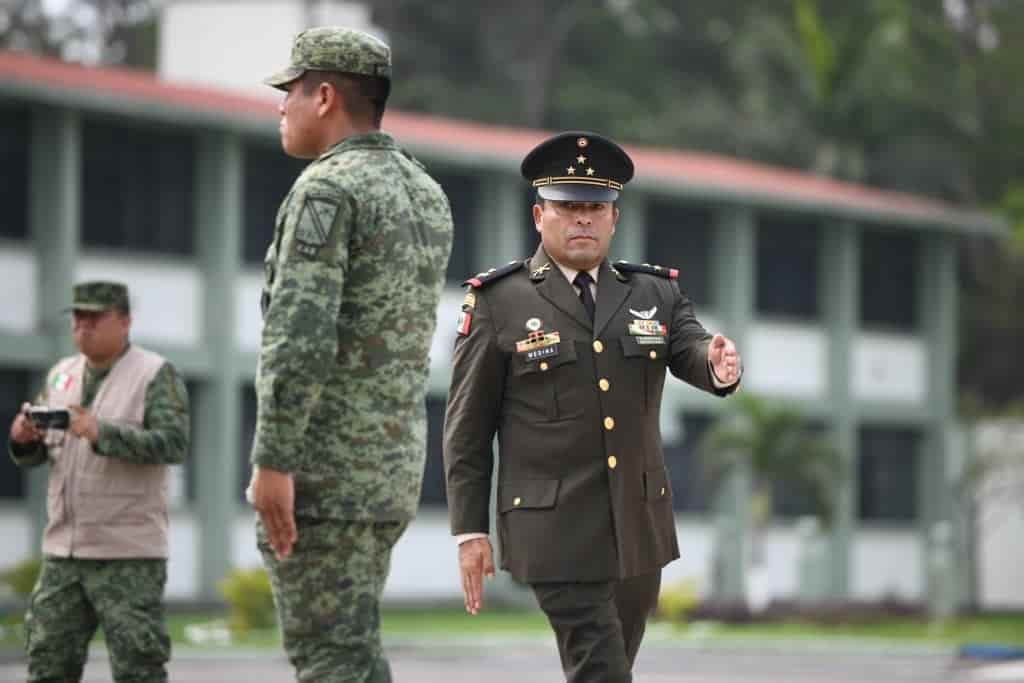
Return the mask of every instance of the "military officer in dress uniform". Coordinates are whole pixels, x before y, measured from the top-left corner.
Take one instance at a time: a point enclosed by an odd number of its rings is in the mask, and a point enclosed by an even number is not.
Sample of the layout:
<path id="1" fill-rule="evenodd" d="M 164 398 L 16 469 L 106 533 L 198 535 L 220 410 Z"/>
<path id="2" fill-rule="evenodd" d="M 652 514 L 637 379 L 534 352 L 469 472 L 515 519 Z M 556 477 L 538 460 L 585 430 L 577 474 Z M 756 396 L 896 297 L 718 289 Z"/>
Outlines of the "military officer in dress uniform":
<path id="1" fill-rule="evenodd" d="M 657 604 L 662 567 L 679 556 L 669 482 L 662 449 L 658 418 L 666 371 L 707 392 L 726 397 L 738 388 L 742 363 L 731 339 L 708 333 L 695 317 L 690 300 L 679 288 L 676 269 L 608 261 L 607 254 L 620 212 L 615 202 L 634 172 L 632 160 L 617 144 L 597 134 L 567 131 L 546 140 L 526 155 L 520 171 L 538 192 L 532 215 L 542 242 L 532 257 L 471 277 L 458 324 L 443 446 L 452 533 L 457 537 L 466 609 L 474 615 L 481 609 L 483 577 L 494 573 L 489 533 L 494 434 L 498 434 L 497 526 L 503 568 L 532 588 L 555 633 L 566 678 L 571 683 L 628 682 L 648 616 Z"/>

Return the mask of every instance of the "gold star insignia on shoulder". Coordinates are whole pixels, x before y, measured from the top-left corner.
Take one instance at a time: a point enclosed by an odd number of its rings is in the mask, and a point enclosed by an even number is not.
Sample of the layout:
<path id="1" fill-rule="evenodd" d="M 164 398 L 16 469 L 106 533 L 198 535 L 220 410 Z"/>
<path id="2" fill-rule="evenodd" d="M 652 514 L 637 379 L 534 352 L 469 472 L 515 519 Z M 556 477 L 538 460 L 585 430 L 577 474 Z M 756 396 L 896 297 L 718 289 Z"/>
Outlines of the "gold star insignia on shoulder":
<path id="1" fill-rule="evenodd" d="M 568 166 L 567 171 L 566 171 L 568 175 L 575 175 L 575 171 L 576 169 L 574 167 L 570 166 L 569 168 Z"/>

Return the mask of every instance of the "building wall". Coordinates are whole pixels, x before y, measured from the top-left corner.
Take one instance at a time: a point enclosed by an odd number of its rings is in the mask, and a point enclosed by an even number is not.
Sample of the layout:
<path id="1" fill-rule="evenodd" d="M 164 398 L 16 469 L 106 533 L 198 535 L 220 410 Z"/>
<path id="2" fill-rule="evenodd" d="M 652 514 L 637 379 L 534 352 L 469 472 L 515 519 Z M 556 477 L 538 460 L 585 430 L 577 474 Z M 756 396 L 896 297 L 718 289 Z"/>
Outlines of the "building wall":
<path id="1" fill-rule="evenodd" d="M 143 121 L 27 105 L 1 111 L 0 141 L 28 160 L 30 183 L 7 199 L 12 209 L 0 224 L 0 264 L 5 281 L 0 308 L 0 405 L 11 415 L 55 356 L 68 351 L 67 320 L 59 314 L 72 281 L 112 276 L 128 282 L 134 298 L 134 339 L 169 356 L 186 374 L 193 400 L 194 438 L 189 464 L 176 474 L 170 596 L 215 597 L 216 581 L 231 564 L 255 564 L 250 513 L 242 501 L 254 412 L 251 387 L 260 327 L 258 307 L 262 255 L 272 231 L 272 214 L 301 165 L 284 157 L 271 139 L 164 126 L 158 129 Z M 835 483 L 840 494 L 830 585 L 835 595 L 920 597 L 923 590 L 922 532 L 941 514 L 944 462 L 941 439 L 952 401 L 948 321 L 954 310 L 948 289 L 953 273 L 949 239 L 941 234 L 838 222 L 827 215 L 785 213 L 668 194 L 627 193 L 612 255 L 682 267 L 681 286 L 695 297 L 699 318 L 738 340 L 746 365 L 745 389 L 789 401 L 805 412 L 810 427 L 832 431 L 851 464 L 850 478 Z M 421 515 L 396 550 L 388 597 L 453 597 L 457 592 L 455 553 L 444 516 L 439 439 L 462 278 L 473 272 L 531 254 L 538 240 L 529 216 L 530 193 L 513 173 L 478 174 L 473 166 L 421 156 L 451 195 L 457 238 L 431 356 L 430 447 Z M 713 542 L 712 513 L 719 508 L 700 481 L 694 447 L 724 404 L 670 378 L 662 411 L 663 434 L 672 477 L 684 558 L 667 569 L 666 579 L 694 576 L 707 591 Z M 797 492 L 779 491 L 776 511 L 784 519 L 765 536 L 759 591 L 766 596 L 790 596 L 797 588 L 798 544 L 792 523 L 807 507 Z M 0 526 L 27 543 L 13 546 L 4 561 L 14 561 L 33 552 L 41 492 L 39 476 L 22 478 L 6 463 L 9 481 L 0 497 L 35 501 L 36 514 L 0 508 Z M 739 488 L 729 504 L 735 509 L 746 501 Z"/>

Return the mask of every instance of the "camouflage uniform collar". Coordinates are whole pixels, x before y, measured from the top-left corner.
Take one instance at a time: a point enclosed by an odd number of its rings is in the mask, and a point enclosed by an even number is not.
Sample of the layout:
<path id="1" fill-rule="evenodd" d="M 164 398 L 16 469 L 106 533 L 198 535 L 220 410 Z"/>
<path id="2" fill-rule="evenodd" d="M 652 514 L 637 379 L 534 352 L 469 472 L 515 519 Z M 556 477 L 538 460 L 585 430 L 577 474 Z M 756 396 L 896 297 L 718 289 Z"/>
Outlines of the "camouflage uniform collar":
<path id="1" fill-rule="evenodd" d="M 369 148 L 384 149 L 398 149 L 394 140 L 389 134 L 379 131 L 374 132 L 358 134 L 344 138 L 332 146 L 318 158 L 320 159 L 352 149 L 365 149 Z"/>

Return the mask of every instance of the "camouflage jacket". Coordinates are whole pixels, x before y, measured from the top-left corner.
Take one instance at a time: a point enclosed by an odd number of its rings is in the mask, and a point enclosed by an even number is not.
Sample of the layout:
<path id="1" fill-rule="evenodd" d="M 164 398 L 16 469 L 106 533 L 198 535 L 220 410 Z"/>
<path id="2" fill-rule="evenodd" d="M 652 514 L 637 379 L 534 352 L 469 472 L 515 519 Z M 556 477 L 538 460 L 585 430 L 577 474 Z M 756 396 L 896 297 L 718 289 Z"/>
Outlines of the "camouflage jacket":
<path id="1" fill-rule="evenodd" d="M 264 323 L 256 383 L 258 413 L 251 463 L 295 475 L 297 516 L 355 519 L 395 520 L 412 518 L 418 502 L 426 450 L 425 398 L 429 351 L 454 230 L 446 194 L 417 161 L 398 148 L 390 137 L 380 132 L 349 137 L 334 145 L 301 173 L 278 211 L 273 241 L 267 250 L 262 304 Z"/>
<path id="2" fill-rule="evenodd" d="M 140 430 L 99 421 L 99 438 L 95 451 L 97 455 L 113 457 L 136 464 L 181 464 L 185 460 L 189 436 L 189 411 L 188 396 L 183 380 L 170 363 L 166 361 L 147 388 L 144 401 L 144 428 Z M 9 442 L 9 454 L 19 467 L 32 467 L 44 464 L 49 456 L 45 443 L 22 445 Z M 95 370 L 87 368 L 83 375 L 82 407 L 89 408 L 102 382 L 109 373 L 109 369 Z M 48 389 L 57 379 L 56 366 L 48 372 L 46 383 L 33 402 L 44 406 L 48 401 Z"/>

